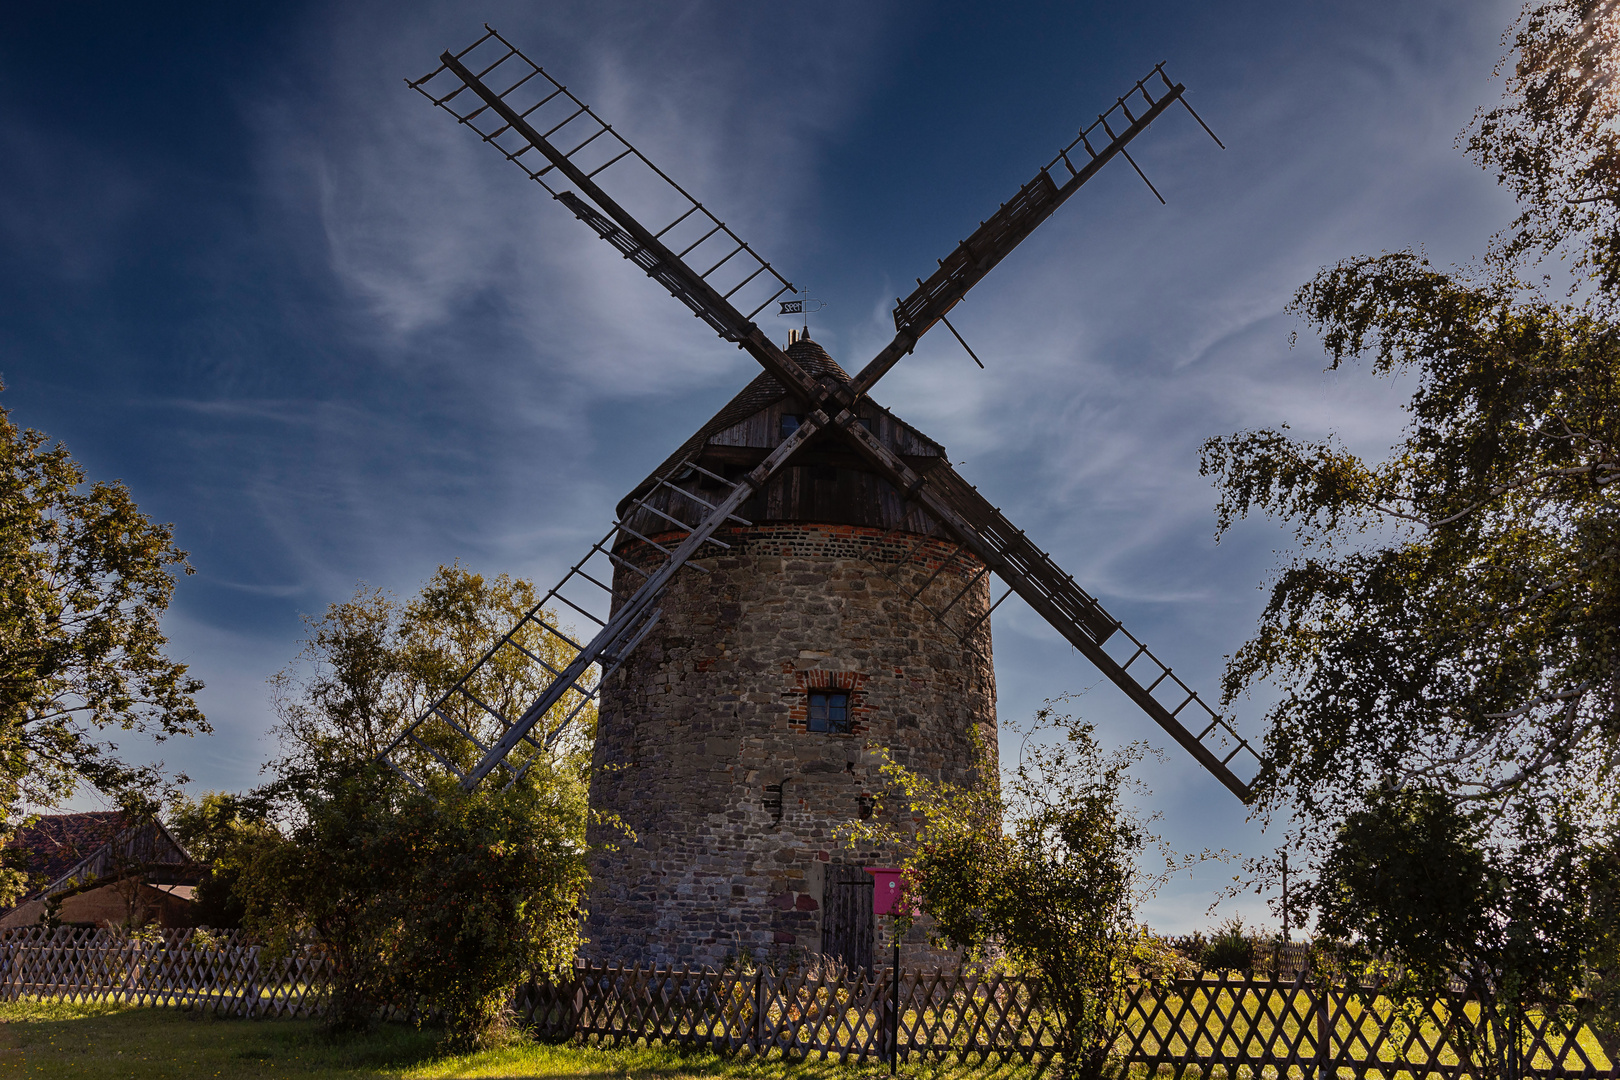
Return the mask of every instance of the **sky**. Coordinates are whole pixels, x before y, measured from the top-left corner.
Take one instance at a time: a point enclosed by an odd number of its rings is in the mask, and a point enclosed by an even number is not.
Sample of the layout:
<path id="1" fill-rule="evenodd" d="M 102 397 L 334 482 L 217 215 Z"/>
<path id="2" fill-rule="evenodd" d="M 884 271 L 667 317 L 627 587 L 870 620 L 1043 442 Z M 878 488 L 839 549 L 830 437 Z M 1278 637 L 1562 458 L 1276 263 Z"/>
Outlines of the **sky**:
<path id="1" fill-rule="evenodd" d="M 952 320 L 987 365 L 981 372 L 947 333 L 933 333 L 875 389 L 874 398 L 944 445 L 960 471 L 1195 688 L 1214 698 L 1225 660 L 1252 632 L 1290 533 L 1250 520 L 1215 542 L 1212 487 L 1198 472 L 1198 447 L 1208 437 L 1284 423 L 1378 457 L 1400 436 L 1406 387 L 1357 367 L 1327 373 L 1319 344 L 1286 305 L 1318 268 L 1358 254 L 1418 248 L 1439 265 L 1467 264 L 1512 217 L 1512 201 L 1455 146 L 1475 109 L 1500 97 L 1493 71 L 1517 8 L 1504 2 L 960 3 L 283 3 L 7 5 L 0 19 L 0 397 L 15 422 L 62 440 L 95 480 L 119 479 L 191 556 L 164 623 L 173 656 L 191 665 L 214 735 L 127 751 L 186 771 L 195 791 L 252 787 L 272 749 L 267 680 L 297 654 L 305 619 L 369 583 L 407 597 L 443 562 L 552 582 L 607 528 L 615 502 L 758 370 L 469 133 L 404 86 L 492 26 L 516 42 L 816 299 L 811 334 L 852 371 L 892 337 L 892 303 L 1120 93 L 1160 60 L 1227 147 L 1221 151 L 1181 109 L 1165 114 L 1131 151 L 1167 202 L 1162 206 L 1123 161 L 1112 163 L 979 285 Z M 1167 753 L 1143 769 L 1160 831 L 1175 849 L 1262 856 L 1281 843 L 1282 822 L 1259 822 L 1016 599 L 996 611 L 993 632 L 1002 717 L 1024 717 L 1061 694 L 1113 744 L 1144 737 Z M 1243 895 L 1206 912 L 1236 866 L 1207 862 L 1169 882 L 1142 913 L 1159 928 L 1183 933 L 1233 914 L 1276 925 L 1267 896 Z M 1258 737 L 1265 690 L 1234 704 L 1237 725 Z M 760 316 L 780 343 L 793 323 Z"/>

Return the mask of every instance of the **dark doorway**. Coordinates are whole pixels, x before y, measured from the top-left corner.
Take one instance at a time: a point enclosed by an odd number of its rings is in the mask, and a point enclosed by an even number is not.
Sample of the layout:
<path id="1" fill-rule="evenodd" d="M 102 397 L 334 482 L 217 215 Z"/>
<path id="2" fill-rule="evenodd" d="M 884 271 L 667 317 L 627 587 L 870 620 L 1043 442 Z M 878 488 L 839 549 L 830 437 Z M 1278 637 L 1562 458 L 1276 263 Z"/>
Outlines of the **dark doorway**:
<path id="1" fill-rule="evenodd" d="M 825 955 L 839 960 L 851 971 L 871 972 L 873 968 L 874 936 L 873 900 L 874 896 L 874 878 L 861 867 L 835 864 L 827 867 L 823 901 L 823 920 L 822 950 Z"/>

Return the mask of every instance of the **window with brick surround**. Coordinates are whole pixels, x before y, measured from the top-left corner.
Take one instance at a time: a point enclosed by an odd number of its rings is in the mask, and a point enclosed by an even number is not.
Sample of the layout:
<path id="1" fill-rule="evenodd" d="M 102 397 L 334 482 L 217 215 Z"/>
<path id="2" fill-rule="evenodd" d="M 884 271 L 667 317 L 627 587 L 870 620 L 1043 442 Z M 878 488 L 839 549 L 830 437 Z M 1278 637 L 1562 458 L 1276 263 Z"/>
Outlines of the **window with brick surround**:
<path id="1" fill-rule="evenodd" d="M 812 690 L 809 694 L 807 729 L 812 732 L 849 733 L 851 729 L 848 691 Z"/>

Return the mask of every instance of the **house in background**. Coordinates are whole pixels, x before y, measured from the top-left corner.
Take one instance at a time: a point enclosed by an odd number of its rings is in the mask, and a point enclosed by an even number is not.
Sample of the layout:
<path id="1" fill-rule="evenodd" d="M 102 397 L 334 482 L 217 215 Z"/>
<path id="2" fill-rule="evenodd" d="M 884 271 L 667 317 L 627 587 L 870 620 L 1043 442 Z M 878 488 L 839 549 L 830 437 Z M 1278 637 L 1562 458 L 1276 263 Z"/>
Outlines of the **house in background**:
<path id="1" fill-rule="evenodd" d="M 10 846 L 23 848 L 32 887 L 19 904 L 0 915 L 0 929 L 37 924 L 48 915 L 51 900 L 61 902 L 54 918 L 63 926 L 138 926 L 153 923 L 164 927 L 191 926 L 196 884 L 202 869 L 158 819 L 133 820 L 119 811 L 42 816 L 34 826 L 20 831 Z"/>

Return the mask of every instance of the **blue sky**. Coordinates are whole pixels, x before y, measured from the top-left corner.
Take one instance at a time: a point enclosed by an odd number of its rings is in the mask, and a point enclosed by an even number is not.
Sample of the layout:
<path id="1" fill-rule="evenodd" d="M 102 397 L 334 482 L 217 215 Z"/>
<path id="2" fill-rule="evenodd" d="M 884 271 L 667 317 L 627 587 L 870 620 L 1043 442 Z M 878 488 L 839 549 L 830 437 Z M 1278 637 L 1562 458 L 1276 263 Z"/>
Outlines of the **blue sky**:
<path id="1" fill-rule="evenodd" d="M 615 500 L 757 370 L 486 148 L 403 85 L 492 24 L 516 41 L 828 308 L 812 318 L 812 334 L 852 370 L 888 341 L 892 302 L 1101 109 L 1160 59 L 1228 147 L 1219 151 L 1184 113 L 1168 113 L 1132 150 L 1169 203 L 1161 207 L 1123 162 L 1112 164 L 979 286 L 953 320 L 989 366 L 981 373 L 946 333 L 934 334 L 877 388 L 876 398 L 944 444 L 964 474 L 1195 686 L 1213 694 L 1224 659 L 1252 630 L 1285 532 L 1254 522 L 1213 543 L 1213 492 L 1196 470 L 1205 437 L 1288 421 L 1302 436 L 1333 432 L 1373 456 L 1399 436 L 1403 387 L 1355 369 L 1328 375 L 1316 344 L 1283 308 L 1317 267 L 1359 253 L 1420 246 L 1439 264 L 1468 261 L 1512 215 L 1509 199 L 1453 146 L 1475 108 L 1501 93 L 1491 74 L 1516 9 L 1507 3 L 759 4 L 680 3 L 284 4 L 12 5 L 0 18 L 0 372 L 14 420 L 63 440 L 96 479 L 122 478 L 146 513 L 173 524 L 198 573 L 180 583 L 165 629 L 199 678 L 216 735 L 160 748 L 203 789 L 252 786 L 270 747 L 266 680 L 296 653 L 302 617 L 351 594 L 360 580 L 407 595 L 443 561 L 552 580 L 606 527 Z M 1111 739 L 1164 738 L 1032 613 L 1009 600 L 994 623 L 1002 716 L 1026 716 L 1052 695 L 1087 690 L 1077 705 Z M 1173 845 L 1258 854 L 1278 842 L 1191 761 L 1175 750 L 1145 773 Z M 1192 929 L 1230 870 L 1207 866 L 1169 885 L 1147 914 L 1166 929 Z M 1264 699 L 1237 708 L 1253 734 Z M 1222 907 L 1264 918 L 1254 897 Z"/>

